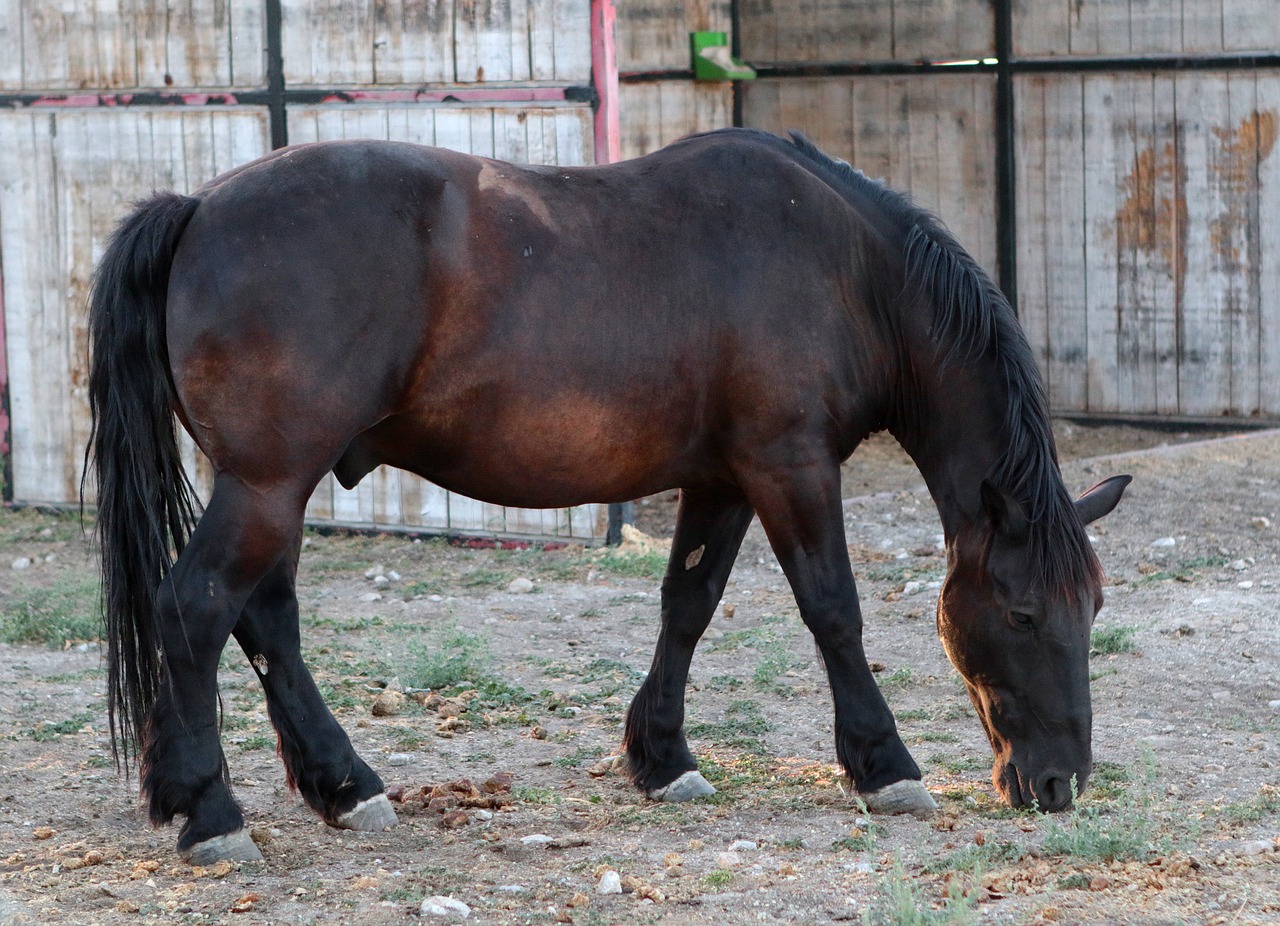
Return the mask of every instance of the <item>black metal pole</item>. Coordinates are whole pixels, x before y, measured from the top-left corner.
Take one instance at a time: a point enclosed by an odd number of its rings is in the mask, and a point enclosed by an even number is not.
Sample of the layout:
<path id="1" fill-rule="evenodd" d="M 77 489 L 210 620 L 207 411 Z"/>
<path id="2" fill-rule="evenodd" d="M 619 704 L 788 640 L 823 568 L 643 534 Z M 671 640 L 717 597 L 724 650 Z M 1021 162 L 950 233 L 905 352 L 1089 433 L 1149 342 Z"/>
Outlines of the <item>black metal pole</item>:
<path id="1" fill-rule="evenodd" d="M 1016 314 L 1018 308 L 1017 287 L 1017 226 L 1016 153 L 1015 146 L 1016 117 L 1014 97 L 1013 25 L 1012 0 L 995 0 L 996 86 L 996 130 L 997 249 L 999 284 Z"/>
<path id="2" fill-rule="evenodd" d="M 281 0 L 265 0 L 267 90 L 272 150 L 288 145 L 287 116 L 283 56 L 282 25 L 282 9 Z"/>
<path id="3" fill-rule="evenodd" d="M 740 35 L 741 19 L 740 0 L 730 0 L 730 46 L 732 58 L 736 61 L 743 61 Z M 733 81 L 731 85 L 732 103 L 732 126 L 741 128 L 744 124 L 743 115 L 742 81 Z"/>

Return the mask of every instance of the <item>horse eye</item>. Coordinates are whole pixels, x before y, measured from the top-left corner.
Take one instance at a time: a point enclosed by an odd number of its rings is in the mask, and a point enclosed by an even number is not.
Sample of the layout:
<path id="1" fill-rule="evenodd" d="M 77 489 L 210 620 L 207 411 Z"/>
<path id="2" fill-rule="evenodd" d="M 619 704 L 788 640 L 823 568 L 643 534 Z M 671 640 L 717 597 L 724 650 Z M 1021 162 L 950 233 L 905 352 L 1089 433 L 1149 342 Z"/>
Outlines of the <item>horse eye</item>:
<path id="1" fill-rule="evenodd" d="M 1011 611 L 1009 616 L 1011 620 L 1019 629 L 1030 630 L 1034 625 L 1033 617 L 1029 614 L 1023 612 Z"/>

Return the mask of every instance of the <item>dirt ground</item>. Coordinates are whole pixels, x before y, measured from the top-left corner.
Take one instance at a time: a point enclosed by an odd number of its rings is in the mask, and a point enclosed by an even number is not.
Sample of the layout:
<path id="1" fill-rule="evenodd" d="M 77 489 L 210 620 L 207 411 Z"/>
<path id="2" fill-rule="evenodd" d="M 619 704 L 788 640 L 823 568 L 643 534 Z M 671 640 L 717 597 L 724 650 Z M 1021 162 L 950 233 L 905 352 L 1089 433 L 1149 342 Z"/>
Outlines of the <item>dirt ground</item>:
<path id="1" fill-rule="evenodd" d="M 848 540 L 863 599 L 868 656 L 941 811 L 933 822 L 864 816 L 840 789 L 832 760 L 830 699 L 814 650 L 757 524 L 749 535 L 718 614 L 694 661 L 687 720 L 691 743 L 718 795 L 691 805 L 649 803 L 610 767 L 626 705 L 648 665 L 656 632 L 658 554 L 472 549 L 403 537 L 309 535 L 300 576 L 305 650 L 327 697 L 361 753 L 387 781 L 402 825 L 383 834 L 350 834 L 327 829 L 286 789 L 258 684 L 238 653 L 223 656 L 224 742 L 234 785 L 266 860 L 199 870 L 178 861 L 175 828 L 150 829 L 130 782 L 111 768 L 100 648 L 85 631 L 94 565 L 72 517 L 0 511 L 0 628 L 11 638 L 62 620 L 71 644 L 0 643 L 0 923 L 378 924 L 461 921 L 461 913 L 421 913 L 424 898 L 451 897 L 471 908 L 467 923 L 941 923 L 1280 924 L 1280 431 L 1222 437 L 1057 423 L 1066 479 L 1074 491 L 1120 471 L 1136 477 L 1119 510 L 1090 529 L 1111 583 L 1094 638 L 1095 775 L 1073 814 L 1044 817 L 999 806 L 989 780 L 990 752 L 957 677 L 938 646 L 932 616 L 943 569 L 937 515 L 914 470 L 887 438 L 861 449 L 846 470 Z M 670 498 L 639 506 L 641 527 L 659 538 L 669 530 Z M 597 893 L 605 868 L 620 874 L 623 893 Z"/>

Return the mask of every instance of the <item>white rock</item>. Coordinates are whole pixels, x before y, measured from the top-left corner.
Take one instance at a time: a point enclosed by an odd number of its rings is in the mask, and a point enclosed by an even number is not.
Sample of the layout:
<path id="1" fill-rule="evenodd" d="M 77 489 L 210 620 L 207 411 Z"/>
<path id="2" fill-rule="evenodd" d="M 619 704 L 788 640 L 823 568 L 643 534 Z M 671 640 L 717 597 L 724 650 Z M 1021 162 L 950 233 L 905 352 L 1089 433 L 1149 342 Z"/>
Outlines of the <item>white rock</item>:
<path id="1" fill-rule="evenodd" d="M 544 834 L 531 834 L 521 838 L 521 844 L 528 846 L 544 846 L 554 841 L 554 837 Z"/>
<path id="2" fill-rule="evenodd" d="M 527 593 L 532 591 L 534 587 L 534 583 L 526 577 L 521 577 L 513 580 L 507 587 L 507 591 L 513 593 Z"/>
<path id="3" fill-rule="evenodd" d="M 402 767 L 412 764 L 415 758 L 414 754 L 410 753 L 393 753 L 388 755 L 386 761 L 387 765 L 394 767 Z"/>
<path id="4" fill-rule="evenodd" d="M 1274 710 L 1280 710 L 1280 699 L 1275 699 L 1268 702 L 1268 707 Z"/>
<path id="5" fill-rule="evenodd" d="M 376 587 L 384 587 L 390 584 L 390 581 L 387 576 L 383 575 L 374 576 L 373 582 Z"/>
<path id="6" fill-rule="evenodd" d="M 419 913 L 424 916 L 434 916 L 468 918 L 472 909 L 463 902 L 451 897 L 437 895 L 425 899 L 422 903 Z"/>
<path id="7" fill-rule="evenodd" d="M 601 875 L 596 889 L 597 893 L 602 895 L 621 894 L 622 890 L 621 878 L 618 872 L 611 869 L 606 869 Z"/>
<path id="8" fill-rule="evenodd" d="M 913 595 L 921 591 L 925 586 L 925 582 L 918 580 L 912 580 L 905 583 L 902 591 L 902 595 L 907 596 Z"/>
<path id="9" fill-rule="evenodd" d="M 758 849 L 758 843 L 749 840 L 741 839 L 732 843 L 729 847 L 729 852 L 746 851 L 753 851 Z"/>
<path id="10" fill-rule="evenodd" d="M 1243 559 L 1237 559 L 1230 563 L 1227 568 L 1228 568 L 1234 571 L 1245 571 L 1248 567 L 1247 562 Z"/>
<path id="11" fill-rule="evenodd" d="M 375 592 L 371 592 L 360 595 L 360 600 L 364 602 L 374 602 L 382 600 L 382 595 Z"/>
<path id="12" fill-rule="evenodd" d="M 30 558 L 23 556 L 13 560 L 10 567 L 15 570 L 23 570 L 29 568 L 32 562 Z"/>
<path id="13" fill-rule="evenodd" d="M 401 579 L 401 575 L 396 571 L 393 570 L 386 573 L 387 577 L 392 581 L 398 581 Z"/>
<path id="14" fill-rule="evenodd" d="M 1153 541 L 1149 546 L 1161 548 L 1167 548 L 1176 546 L 1177 540 L 1171 536 L 1166 536 Z"/>
<path id="15" fill-rule="evenodd" d="M 742 863 L 741 857 L 737 852 L 731 851 L 727 851 L 718 854 L 717 859 L 717 864 L 719 868 L 727 870 L 739 867 Z"/>
<path id="16" fill-rule="evenodd" d="M 487 822 L 493 819 L 493 813 L 490 811 L 482 809 L 474 810 L 474 816 L 476 820 L 483 822 Z"/>
<path id="17" fill-rule="evenodd" d="M 1264 516 L 1256 516 L 1251 519 L 1251 526 L 1256 529 L 1263 530 L 1270 528 L 1271 524 L 1270 519 Z"/>
<path id="18" fill-rule="evenodd" d="M 383 566 L 380 564 L 370 567 L 364 574 L 365 577 L 369 579 L 374 579 L 376 576 L 384 574 L 385 571 Z"/>
<path id="19" fill-rule="evenodd" d="M 1245 580 L 1238 583 L 1238 587 L 1245 590 L 1251 589 L 1254 585 L 1253 581 L 1249 580 Z"/>
<path id="20" fill-rule="evenodd" d="M 498 885 L 493 890 L 504 893 L 517 894 L 524 893 L 528 890 L 525 886 L 517 884 L 510 884 L 506 885 Z"/>
<path id="21" fill-rule="evenodd" d="M 428 596 L 428 600 L 434 603 L 437 603 L 445 601 L 443 597 L 437 594 L 433 594 Z"/>

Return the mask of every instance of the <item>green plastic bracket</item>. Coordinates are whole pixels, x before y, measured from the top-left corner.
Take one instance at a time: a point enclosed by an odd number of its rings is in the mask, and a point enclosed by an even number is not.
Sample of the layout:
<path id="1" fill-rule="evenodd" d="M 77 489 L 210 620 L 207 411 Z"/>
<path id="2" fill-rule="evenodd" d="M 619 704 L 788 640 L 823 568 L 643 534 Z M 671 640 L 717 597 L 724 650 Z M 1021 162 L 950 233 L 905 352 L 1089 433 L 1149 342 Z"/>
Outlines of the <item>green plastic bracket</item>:
<path id="1" fill-rule="evenodd" d="M 720 31 L 701 31 L 690 33 L 691 54 L 695 79 L 710 81 L 739 80 L 749 80 L 757 77 L 754 69 L 737 59 L 731 57 L 727 33 Z"/>

